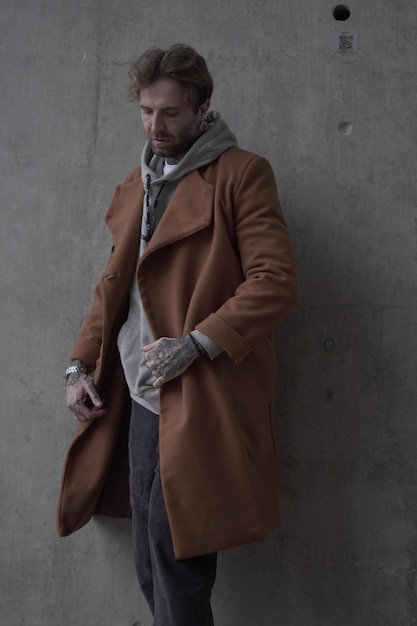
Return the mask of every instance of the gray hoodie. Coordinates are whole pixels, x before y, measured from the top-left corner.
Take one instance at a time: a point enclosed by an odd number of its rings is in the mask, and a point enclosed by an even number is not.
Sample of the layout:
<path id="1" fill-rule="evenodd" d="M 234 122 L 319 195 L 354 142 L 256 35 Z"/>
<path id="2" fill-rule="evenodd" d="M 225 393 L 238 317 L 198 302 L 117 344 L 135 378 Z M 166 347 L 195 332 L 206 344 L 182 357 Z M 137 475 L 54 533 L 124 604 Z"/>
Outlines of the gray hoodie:
<path id="1" fill-rule="evenodd" d="M 179 162 L 173 166 L 166 164 L 164 159 L 154 154 L 148 141 L 142 152 L 141 164 L 142 176 L 145 192 L 139 252 L 139 257 L 144 253 L 149 241 L 177 187 L 183 177 L 193 171 L 207 165 L 229 148 L 237 145 L 236 138 L 217 112 L 209 112 L 202 124 L 202 133 Z M 118 335 L 118 347 L 127 382 L 132 399 L 154 413 L 159 415 L 159 390 L 152 386 L 153 376 L 145 364 L 140 347 L 154 341 L 140 299 L 135 272 L 132 284 L 128 317 Z M 208 338 L 198 331 L 192 331 L 195 337 L 207 352 L 210 358 L 215 358 L 222 350 Z"/>

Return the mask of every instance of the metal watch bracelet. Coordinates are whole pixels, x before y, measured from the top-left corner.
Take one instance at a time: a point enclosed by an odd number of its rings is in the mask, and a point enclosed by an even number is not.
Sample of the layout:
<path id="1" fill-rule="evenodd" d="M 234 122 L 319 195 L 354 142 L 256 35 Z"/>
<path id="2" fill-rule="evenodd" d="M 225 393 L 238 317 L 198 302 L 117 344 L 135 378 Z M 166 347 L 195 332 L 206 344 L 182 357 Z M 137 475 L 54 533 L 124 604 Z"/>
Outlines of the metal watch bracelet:
<path id="1" fill-rule="evenodd" d="M 89 375 L 91 371 L 92 370 L 84 365 L 78 364 L 73 364 L 69 366 L 68 366 L 65 371 L 65 376 L 67 379 L 69 375 L 76 373 L 83 373 L 87 375 Z"/>

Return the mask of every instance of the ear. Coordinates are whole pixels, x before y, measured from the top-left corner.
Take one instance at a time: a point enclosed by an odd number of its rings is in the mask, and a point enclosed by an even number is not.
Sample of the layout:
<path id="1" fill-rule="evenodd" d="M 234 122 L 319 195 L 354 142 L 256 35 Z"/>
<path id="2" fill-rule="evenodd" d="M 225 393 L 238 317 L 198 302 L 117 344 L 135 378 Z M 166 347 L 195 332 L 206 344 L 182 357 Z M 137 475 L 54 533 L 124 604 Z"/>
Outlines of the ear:
<path id="1" fill-rule="evenodd" d="M 198 117 L 200 122 L 204 120 L 204 118 L 205 118 L 210 106 L 210 100 L 207 100 L 199 107 L 198 112 Z"/>

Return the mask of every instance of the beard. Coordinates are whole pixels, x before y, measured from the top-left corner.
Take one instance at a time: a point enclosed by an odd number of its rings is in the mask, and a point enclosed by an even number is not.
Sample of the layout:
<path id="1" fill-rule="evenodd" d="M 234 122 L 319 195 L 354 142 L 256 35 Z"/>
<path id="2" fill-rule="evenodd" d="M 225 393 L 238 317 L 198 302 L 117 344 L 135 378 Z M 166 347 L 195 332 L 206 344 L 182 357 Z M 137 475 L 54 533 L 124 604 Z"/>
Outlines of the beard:
<path id="1" fill-rule="evenodd" d="M 196 126 L 180 133 L 177 135 L 172 135 L 168 133 L 157 133 L 153 136 L 149 136 L 148 139 L 152 147 L 154 154 L 166 158 L 175 158 L 182 157 L 191 147 L 200 135 L 200 125 L 196 123 Z M 157 144 L 159 140 L 161 144 Z"/>

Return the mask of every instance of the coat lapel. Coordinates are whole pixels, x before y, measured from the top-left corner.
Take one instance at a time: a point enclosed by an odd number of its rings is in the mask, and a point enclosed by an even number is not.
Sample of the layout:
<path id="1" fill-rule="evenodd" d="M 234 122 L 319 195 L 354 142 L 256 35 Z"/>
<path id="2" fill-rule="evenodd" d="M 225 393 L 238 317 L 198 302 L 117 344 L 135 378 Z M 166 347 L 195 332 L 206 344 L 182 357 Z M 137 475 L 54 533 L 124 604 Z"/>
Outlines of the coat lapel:
<path id="1" fill-rule="evenodd" d="M 186 176 L 179 185 L 160 222 L 142 258 L 146 257 L 153 252 L 178 240 L 185 238 L 209 225 L 212 219 L 214 196 L 214 186 L 202 178 L 197 169 Z M 144 193 L 141 179 L 137 178 L 131 182 L 118 186 L 106 215 L 106 222 L 113 236 L 116 247 L 120 239 L 131 238 L 138 242 L 140 234 Z"/>
<path id="2" fill-rule="evenodd" d="M 214 192 L 214 187 L 202 178 L 197 169 L 187 175 L 180 183 L 171 201 L 167 207 L 155 232 L 142 258 L 161 248 L 181 239 L 185 238 L 209 225 L 212 219 Z"/>
<path id="3" fill-rule="evenodd" d="M 141 222 L 144 192 L 142 183 L 140 177 L 130 182 L 120 185 L 117 187 L 111 203 L 106 215 L 105 220 L 113 236 L 116 247 L 121 239 L 126 240 L 132 238 L 137 243 L 140 237 Z"/>

